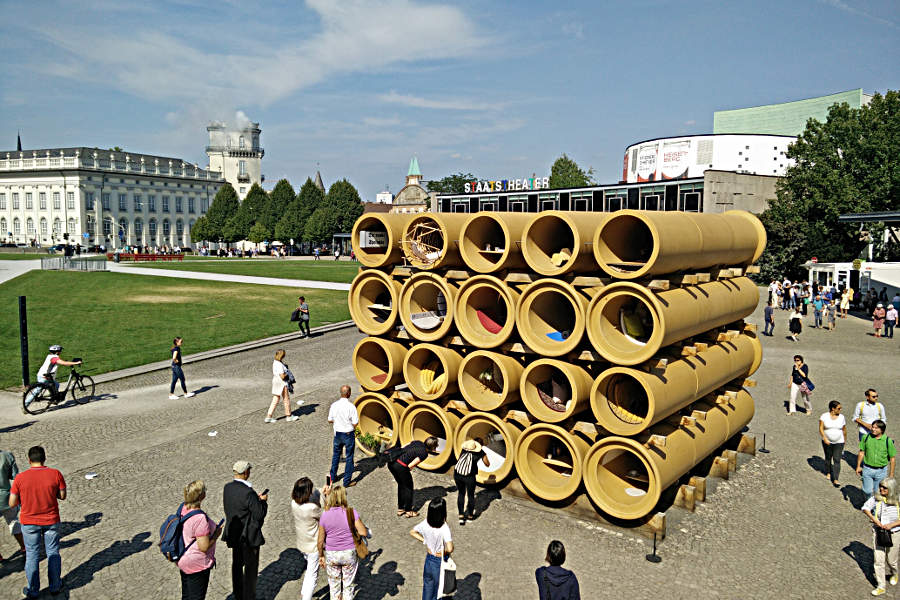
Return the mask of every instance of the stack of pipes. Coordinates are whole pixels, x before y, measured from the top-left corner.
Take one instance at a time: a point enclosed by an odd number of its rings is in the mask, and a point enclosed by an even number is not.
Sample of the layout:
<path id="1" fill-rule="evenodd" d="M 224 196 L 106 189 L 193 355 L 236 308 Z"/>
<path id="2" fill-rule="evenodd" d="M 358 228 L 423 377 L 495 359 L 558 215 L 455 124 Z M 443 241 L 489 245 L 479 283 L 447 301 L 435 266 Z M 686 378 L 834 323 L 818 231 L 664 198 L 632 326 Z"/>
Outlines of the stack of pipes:
<path id="1" fill-rule="evenodd" d="M 676 274 L 751 265 L 765 248 L 765 232 L 758 218 L 741 210 L 715 214 L 626 210 L 608 214 L 550 211 L 534 214 L 487 212 L 472 214 L 364 214 L 351 233 L 354 250 L 363 267 L 348 292 L 351 317 L 366 336 L 353 350 L 353 367 L 364 392 L 357 400 L 361 433 L 371 435 L 383 448 L 434 435 L 439 439 L 438 453 L 422 463 L 422 468 L 440 469 L 449 463 L 467 439 L 480 439 L 491 464 L 478 472 L 479 484 L 500 484 L 517 475 L 526 489 L 539 499 L 558 503 L 585 491 L 598 508 L 619 519 L 639 519 L 652 512 L 663 492 L 743 428 L 754 416 L 753 400 L 741 384 L 761 364 L 761 345 L 752 330 L 742 328 L 742 319 L 752 313 L 760 299 L 757 288 L 747 277 L 707 278 L 701 283 L 653 286 L 650 281 L 676 281 Z"/>

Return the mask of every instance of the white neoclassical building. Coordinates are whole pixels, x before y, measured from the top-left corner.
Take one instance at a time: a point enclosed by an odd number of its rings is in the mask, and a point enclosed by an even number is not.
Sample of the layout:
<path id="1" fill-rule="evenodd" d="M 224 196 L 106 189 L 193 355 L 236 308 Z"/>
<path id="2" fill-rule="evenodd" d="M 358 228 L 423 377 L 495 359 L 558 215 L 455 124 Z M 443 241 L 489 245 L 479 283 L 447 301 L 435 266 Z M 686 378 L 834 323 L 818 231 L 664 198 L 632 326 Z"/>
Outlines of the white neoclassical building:
<path id="1" fill-rule="evenodd" d="M 114 249 L 125 245 L 172 246 L 190 247 L 190 230 L 195 220 L 206 213 L 215 195 L 225 180 L 221 171 L 203 169 L 182 159 L 84 147 L 0 152 L 0 241 L 22 244 L 38 244 L 45 246 L 61 243 L 102 244 Z"/>
<path id="2" fill-rule="evenodd" d="M 244 199 L 254 183 L 261 184 L 264 179 L 261 169 L 261 161 L 264 155 L 264 150 L 260 145 L 260 130 L 259 123 L 251 122 L 239 127 L 231 127 L 223 122 L 213 122 L 208 125 L 209 143 L 206 149 L 209 160 L 209 170 L 222 173 L 225 180 L 232 184 L 240 200 Z"/>

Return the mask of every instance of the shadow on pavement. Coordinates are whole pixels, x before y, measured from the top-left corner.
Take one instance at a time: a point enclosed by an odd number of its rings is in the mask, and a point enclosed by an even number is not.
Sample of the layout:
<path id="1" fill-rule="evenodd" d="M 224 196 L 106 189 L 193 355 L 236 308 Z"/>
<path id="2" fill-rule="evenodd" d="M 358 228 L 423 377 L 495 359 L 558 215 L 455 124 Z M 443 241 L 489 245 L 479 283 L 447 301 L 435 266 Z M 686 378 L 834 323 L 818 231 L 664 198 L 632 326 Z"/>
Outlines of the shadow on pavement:
<path id="1" fill-rule="evenodd" d="M 860 509 L 867 499 L 865 494 L 862 489 L 851 485 L 845 485 L 841 487 L 841 492 L 844 499 L 851 503 L 854 508 Z"/>
<path id="2" fill-rule="evenodd" d="M 481 600 L 482 598 L 480 587 L 481 573 L 471 573 L 457 582 L 457 591 L 454 596 L 457 600 Z"/>
<path id="3" fill-rule="evenodd" d="M 397 561 L 388 561 L 379 566 L 377 572 L 374 571 L 375 564 L 383 552 L 383 547 L 370 553 L 368 557 L 359 564 L 357 577 L 358 591 L 356 596 L 357 600 L 382 600 L 387 597 L 393 597 L 399 594 L 400 588 L 405 582 L 405 577 L 397 571 Z"/>
<path id="4" fill-rule="evenodd" d="M 819 456 L 813 456 L 809 458 L 808 457 L 807 462 L 812 469 L 824 475 L 828 475 L 827 470 L 827 466 L 824 459 Z"/>
<path id="5" fill-rule="evenodd" d="M 452 486 L 448 487 L 436 485 L 414 490 L 413 505 L 413 511 L 420 512 L 433 498 L 444 497 L 449 493 L 447 492 L 456 488 Z"/>
<path id="6" fill-rule="evenodd" d="M 198 395 L 220 387 L 219 385 L 205 385 L 193 391 L 195 395 Z"/>
<path id="7" fill-rule="evenodd" d="M 874 554 L 872 548 L 858 541 L 852 541 L 841 550 L 856 562 L 863 574 L 873 587 L 878 584 L 874 576 Z"/>
<path id="8" fill-rule="evenodd" d="M 478 517 L 488 509 L 492 501 L 501 498 L 501 494 L 499 490 L 486 488 L 477 492 L 475 496 L 475 510 L 476 518 Z"/>
<path id="9" fill-rule="evenodd" d="M 65 521 L 60 523 L 60 548 L 63 549 L 71 547 L 81 542 L 80 538 L 65 539 L 65 538 L 83 529 L 94 526 L 99 523 L 102 517 L 102 512 L 87 514 L 81 522 Z M 0 580 L 13 572 L 24 572 L 24 553 L 19 553 L 14 556 L 11 556 L 0 565 Z M 39 560 L 44 560 L 46 557 L 42 544 L 40 551 L 40 556 Z"/>
<path id="10" fill-rule="evenodd" d="M 65 586 L 63 597 L 68 599 L 70 591 L 84 586 L 91 582 L 99 571 L 105 568 L 116 564 L 132 555 L 148 549 L 153 544 L 147 539 L 151 537 L 151 532 L 142 532 L 134 535 L 131 540 L 117 540 L 108 547 L 94 554 L 88 559 L 68 572 L 63 578 Z"/>
<path id="11" fill-rule="evenodd" d="M 373 457 L 367 457 L 355 462 L 354 467 L 354 471 L 357 475 L 355 480 L 357 483 L 361 481 L 379 467 L 383 464 L 376 455 Z"/>
<path id="12" fill-rule="evenodd" d="M 317 408 L 318 404 L 306 404 L 306 403 L 292 410 L 292 415 L 303 416 L 315 413 Z M 280 419 L 284 417 L 276 417 Z"/>
<path id="13" fill-rule="evenodd" d="M 304 566 L 306 561 L 301 552 L 295 548 L 289 548 L 282 551 L 277 560 L 270 563 L 259 573 L 257 587 L 258 595 L 262 590 L 265 598 L 273 598 L 277 597 L 282 587 L 289 582 L 300 579 L 305 570 Z"/>
<path id="14" fill-rule="evenodd" d="M 36 423 L 36 420 L 34 420 L 23 423 L 6 427 L 0 428 L 0 434 L 7 433 L 11 433 L 19 430 L 24 429 Z"/>

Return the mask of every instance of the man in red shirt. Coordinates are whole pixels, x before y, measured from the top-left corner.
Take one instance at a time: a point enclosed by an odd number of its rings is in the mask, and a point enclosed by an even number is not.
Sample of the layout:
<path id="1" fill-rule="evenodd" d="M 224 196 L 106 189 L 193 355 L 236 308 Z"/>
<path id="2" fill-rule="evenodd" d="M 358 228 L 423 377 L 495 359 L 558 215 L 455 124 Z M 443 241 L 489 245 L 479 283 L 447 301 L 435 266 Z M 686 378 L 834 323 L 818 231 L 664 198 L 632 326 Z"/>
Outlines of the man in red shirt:
<path id="1" fill-rule="evenodd" d="M 40 446 L 35 446 L 28 449 L 29 469 L 18 474 L 14 480 L 10 491 L 9 506 L 13 507 L 21 504 L 20 519 L 26 550 L 25 566 L 27 582 L 23 592 L 26 598 L 37 598 L 40 592 L 39 567 L 39 550 L 42 536 L 48 561 L 49 590 L 54 596 L 62 590 L 61 569 L 61 559 L 59 551 L 60 519 L 58 500 L 66 499 L 66 486 L 63 476 L 58 470 L 44 466 L 46 459 L 45 450 Z"/>

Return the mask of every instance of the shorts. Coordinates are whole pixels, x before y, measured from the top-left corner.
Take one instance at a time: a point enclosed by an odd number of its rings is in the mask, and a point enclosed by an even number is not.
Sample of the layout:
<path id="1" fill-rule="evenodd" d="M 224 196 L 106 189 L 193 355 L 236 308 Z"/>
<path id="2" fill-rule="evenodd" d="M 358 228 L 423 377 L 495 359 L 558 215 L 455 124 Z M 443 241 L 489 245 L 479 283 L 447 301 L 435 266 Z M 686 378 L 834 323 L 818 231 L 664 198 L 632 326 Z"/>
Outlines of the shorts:
<path id="1" fill-rule="evenodd" d="M 21 525 L 18 519 L 20 506 L 16 506 L 14 507 L 8 507 L 0 511 L 9 528 L 11 534 L 16 535 L 21 534 Z"/>

